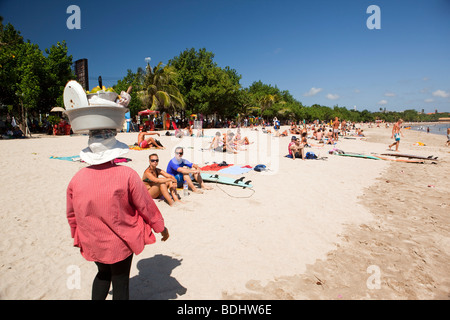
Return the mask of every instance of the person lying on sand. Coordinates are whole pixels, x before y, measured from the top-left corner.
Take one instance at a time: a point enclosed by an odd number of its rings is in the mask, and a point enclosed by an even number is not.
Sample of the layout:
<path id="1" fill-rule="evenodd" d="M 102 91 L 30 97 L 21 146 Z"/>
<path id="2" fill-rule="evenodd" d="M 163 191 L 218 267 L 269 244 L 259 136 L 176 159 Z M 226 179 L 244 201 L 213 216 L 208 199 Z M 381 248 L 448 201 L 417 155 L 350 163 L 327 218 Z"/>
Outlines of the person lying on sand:
<path id="1" fill-rule="evenodd" d="M 158 149 L 165 149 L 162 145 L 158 144 L 152 137 L 145 138 L 146 136 L 151 135 L 156 135 L 160 136 L 160 134 L 156 132 L 147 132 L 146 130 L 141 132 L 138 135 L 138 140 L 136 144 L 135 142 L 135 145 L 140 147 L 141 148 L 147 148 L 154 147 Z"/>
<path id="2" fill-rule="evenodd" d="M 237 133 L 234 139 L 234 142 L 238 145 L 248 145 L 252 143 L 254 142 L 249 142 L 249 141 L 248 137 L 242 137 L 241 135 L 240 128 L 238 128 L 237 131 Z"/>
<path id="3" fill-rule="evenodd" d="M 177 181 L 175 177 L 169 174 L 163 170 L 158 168 L 159 159 L 158 155 L 155 153 L 149 156 L 149 166 L 144 172 L 142 179 L 150 195 L 155 199 L 162 195 L 170 206 L 174 205 L 176 202 L 180 202 L 177 192 Z"/>

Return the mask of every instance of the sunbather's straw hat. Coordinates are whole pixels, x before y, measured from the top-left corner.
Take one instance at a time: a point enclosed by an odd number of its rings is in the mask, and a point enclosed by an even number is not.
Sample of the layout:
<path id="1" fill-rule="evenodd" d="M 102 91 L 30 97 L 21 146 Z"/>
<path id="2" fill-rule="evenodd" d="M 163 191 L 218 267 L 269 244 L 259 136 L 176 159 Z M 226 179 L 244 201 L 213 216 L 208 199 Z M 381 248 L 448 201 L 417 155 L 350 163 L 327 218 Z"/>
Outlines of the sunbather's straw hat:
<path id="1" fill-rule="evenodd" d="M 105 163 L 115 159 L 125 154 L 129 151 L 129 147 L 126 144 L 116 140 L 116 129 L 103 129 L 101 130 L 91 130 L 89 134 L 88 147 L 84 149 L 80 152 L 80 158 L 87 163 L 91 165 L 96 165 Z"/>

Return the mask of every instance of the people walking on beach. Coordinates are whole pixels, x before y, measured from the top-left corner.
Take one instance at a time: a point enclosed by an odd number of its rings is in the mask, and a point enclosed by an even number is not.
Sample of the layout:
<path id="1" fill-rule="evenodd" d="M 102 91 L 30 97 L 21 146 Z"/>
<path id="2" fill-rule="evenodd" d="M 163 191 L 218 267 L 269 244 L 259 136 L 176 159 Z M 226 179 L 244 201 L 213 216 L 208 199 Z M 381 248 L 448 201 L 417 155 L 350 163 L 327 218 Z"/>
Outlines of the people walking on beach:
<path id="1" fill-rule="evenodd" d="M 177 187 L 182 188 L 185 181 L 191 190 L 196 193 L 204 193 L 194 185 L 193 181 L 195 181 L 199 184 L 202 189 L 210 190 L 211 188 L 205 185 L 202 179 L 200 172 L 200 167 L 196 164 L 194 164 L 185 159 L 182 158 L 184 152 L 182 147 L 177 147 L 175 150 L 175 157 L 170 160 L 167 166 L 167 173 L 174 176 L 177 181 Z"/>
<path id="2" fill-rule="evenodd" d="M 112 284 L 113 289 L 113 299 L 129 299 L 129 275 L 133 254 L 138 254 L 142 252 L 145 245 L 155 243 L 156 239 L 153 232 L 161 233 L 163 242 L 168 239 L 169 234 L 161 214 L 136 171 L 126 166 L 116 165 L 113 160 L 129 151 L 128 145 L 115 140 L 116 130 L 107 130 L 90 130 L 89 135 L 88 147 L 80 151 L 80 158 L 90 165 L 77 172 L 70 182 L 67 188 L 67 196 L 66 214 L 75 246 L 80 248 L 81 255 L 87 260 L 95 262 L 98 268 L 98 272 L 93 282 L 92 289 L 92 300 L 105 300 Z"/>
<path id="3" fill-rule="evenodd" d="M 403 137 L 403 134 L 401 130 L 401 125 L 403 121 L 402 119 L 399 119 L 393 126 L 391 138 L 395 138 L 395 141 L 391 144 L 389 145 L 389 149 L 391 149 L 395 144 L 396 148 L 395 151 L 398 151 L 400 141 L 400 137 Z"/>
<path id="4" fill-rule="evenodd" d="M 144 172 L 142 179 L 150 195 L 155 199 L 162 195 L 169 205 L 171 206 L 180 201 L 177 192 L 177 181 L 174 176 L 169 174 L 163 170 L 158 168 L 159 159 L 158 154 L 154 153 L 149 156 L 149 166 Z"/>

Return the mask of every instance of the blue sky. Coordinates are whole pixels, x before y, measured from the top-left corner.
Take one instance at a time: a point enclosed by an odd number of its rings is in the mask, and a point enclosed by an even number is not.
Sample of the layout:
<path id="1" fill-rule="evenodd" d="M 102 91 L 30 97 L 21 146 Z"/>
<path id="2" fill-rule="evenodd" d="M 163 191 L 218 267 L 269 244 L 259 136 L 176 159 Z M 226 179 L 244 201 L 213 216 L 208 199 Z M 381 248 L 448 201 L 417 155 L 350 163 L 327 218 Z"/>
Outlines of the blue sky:
<path id="1" fill-rule="evenodd" d="M 336 105 L 350 109 L 377 111 L 381 108 L 392 111 L 411 109 L 428 112 L 450 111 L 450 0 L 348 0 L 342 1 L 322 0 L 308 1 L 236 0 L 106 1 L 61 0 L 47 1 L 0 0 L 0 12 L 5 24 L 9 22 L 27 39 L 36 44 L 43 50 L 65 39 L 74 61 L 87 57 L 91 88 L 97 84 L 96 80 L 100 74 L 105 85 L 110 86 L 126 75 L 127 69 L 135 70 L 146 65 L 145 57 L 150 57 L 152 66 L 161 61 L 165 63 L 186 49 L 203 47 L 215 54 L 215 61 L 222 67 L 229 66 L 242 75 L 241 86 L 246 87 L 259 80 L 288 91 L 307 107 L 315 103 L 332 107 Z M 81 13 L 81 29 L 68 29 L 66 23 L 71 14 L 65 12 L 70 5 L 78 5 Z M 371 4 L 380 7 L 380 29 L 369 29 L 365 23 L 373 14 L 365 12 Z"/>

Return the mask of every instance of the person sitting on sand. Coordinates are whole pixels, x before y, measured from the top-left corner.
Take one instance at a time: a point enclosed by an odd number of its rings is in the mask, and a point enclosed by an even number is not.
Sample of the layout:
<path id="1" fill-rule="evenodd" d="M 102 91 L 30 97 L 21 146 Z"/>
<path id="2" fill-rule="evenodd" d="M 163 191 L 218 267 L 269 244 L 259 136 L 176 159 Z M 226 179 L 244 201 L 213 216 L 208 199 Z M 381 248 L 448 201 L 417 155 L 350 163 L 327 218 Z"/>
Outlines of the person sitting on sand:
<path id="1" fill-rule="evenodd" d="M 319 143 L 323 143 L 323 133 L 322 128 L 319 128 L 316 134 L 316 139 Z"/>
<path id="2" fill-rule="evenodd" d="M 293 160 L 294 160 L 297 158 L 302 158 L 304 161 L 305 159 L 304 145 L 300 143 L 300 140 L 294 136 L 291 138 L 291 142 L 289 145 L 288 150 L 289 148 L 289 153 Z"/>
<path id="3" fill-rule="evenodd" d="M 152 137 L 145 138 L 146 136 L 151 135 L 156 135 L 160 136 L 160 134 L 156 132 L 147 132 L 147 130 L 143 131 L 138 134 L 138 140 L 136 144 L 135 142 L 135 146 L 139 146 L 141 148 L 147 148 L 154 147 L 158 149 L 165 149 L 162 145 L 158 144 Z M 147 129 L 146 127 L 143 129 Z"/>
<path id="4" fill-rule="evenodd" d="M 187 182 L 188 186 L 193 192 L 198 193 L 204 193 L 193 184 L 193 180 L 200 184 L 200 188 L 208 190 L 212 188 L 207 187 L 202 179 L 199 166 L 188 161 L 182 158 L 184 152 L 182 147 L 177 147 L 175 150 L 175 157 L 170 160 L 167 166 L 167 173 L 175 177 L 177 181 L 177 187 L 182 188 L 185 181 Z"/>
<path id="5" fill-rule="evenodd" d="M 218 131 L 217 131 L 210 145 L 209 149 L 212 150 L 219 152 L 223 152 L 225 151 L 225 147 L 223 141 L 223 140 L 221 137 L 221 133 Z"/>
<path id="6" fill-rule="evenodd" d="M 296 125 L 293 123 L 290 128 L 289 131 L 292 134 L 300 134 L 300 132 L 297 126 L 298 125 Z"/>
<path id="7" fill-rule="evenodd" d="M 300 144 L 304 145 L 302 146 L 304 147 L 309 146 L 307 140 L 307 132 L 303 132 L 301 135 L 301 139 Z"/>
<path id="8" fill-rule="evenodd" d="M 159 161 L 158 154 L 154 153 L 149 156 L 149 166 L 144 172 L 142 179 L 150 195 L 155 199 L 162 195 L 170 206 L 171 206 L 175 203 L 180 201 L 176 190 L 177 186 L 177 182 L 176 178 L 168 173 L 161 169 L 157 168 Z M 158 176 L 162 176 L 161 178 Z"/>
<path id="9" fill-rule="evenodd" d="M 243 145 L 248 145 L 252 143 L 249 141 L 248 137 L 242 137 L 241 134 L 240 128 L 238 128 L 237 131 L 237 133 L 234 139 L 234 142 L 235 144 L 238 148 Z"/>
<path id="10" fill-rule="evenodd" d="M 224 134 L 223 142 L 224 146 L 224 152 L 234 153 L 236 154 L 238 153 L 234 141 L 234 133 L 229 130 L 228 131 L 226 134 Z"/>
<path id="11" fill-rule="evenodd" d="M 333 133 L 332 129 L 331 128 L 327 134 L 327 138 L 328 138 L 327 144 L 334 144 Z"/>
<path id="12" fill-rule="evenodd" d="M 360 137 L 365 137 L 364 133 L 363 135 L 363 130 L 361 129 L 357 129 L 357 136 Z"/>

